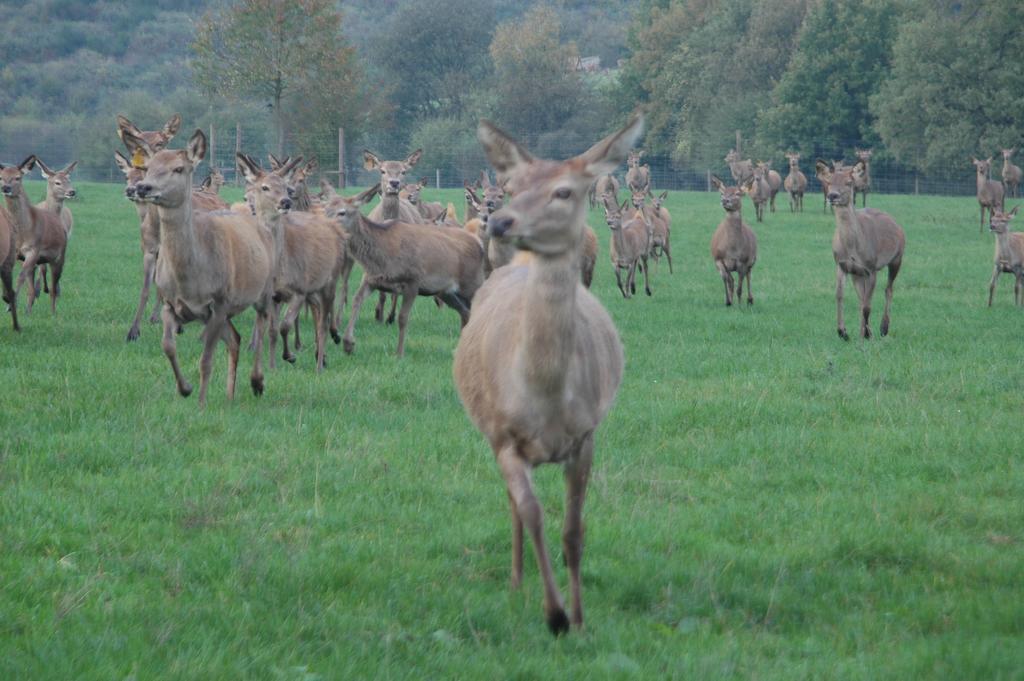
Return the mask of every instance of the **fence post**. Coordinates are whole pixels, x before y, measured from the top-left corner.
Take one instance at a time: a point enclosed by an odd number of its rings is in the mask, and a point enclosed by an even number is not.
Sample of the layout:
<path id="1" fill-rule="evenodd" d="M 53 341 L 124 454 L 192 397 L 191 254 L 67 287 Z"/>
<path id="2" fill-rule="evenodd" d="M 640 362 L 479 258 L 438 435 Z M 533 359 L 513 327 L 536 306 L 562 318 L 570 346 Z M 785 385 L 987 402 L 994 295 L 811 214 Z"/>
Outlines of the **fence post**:
<path id="1" fill-rule="evenodd" d="M 736 139 L 736 145 L 735 150 L 738 156 L 742 154 L 741 149 L 741 133 L 740 129 L 735 131 Z"/>
<path id="2" fill-rule="evenodd" d="M 210 126 L 209 147 L 210 145 L 209 163 L 211 171 L 216 167 L 216 155 L 215 132 L 214 124 L 211 122 Z"/>
<path id="3" fill-rule="evenodd" d="M 240 123 L 236 122 L 236 134 L 235 147 L 236 157 L 237 159 L 237 154 L 241 153 L 241 148 L 242 140 Z M 236 169 L 235 176 L 235 186 L 241 186 L 241 178 Z"/>
<path id="4" fill-rule="evenodd" d="M 344 168 L 345 146 L 344 129 L 341 127 L 338 128 L 338 185 L 340 190 L 346 188 L 346 180 Z"/>
<path id="5" fill-rule="evenodd" d="M 712 184 L 711 177 L 712 173 L 710 169 L 708 169 L 707 172 L 707 192 L 711 192 L 712 190 Z"/>
<path id="6" fill-rule="evenodd" d="M 435 169 L 435 186 L 438 190 L 439 189 L 441 188 L 440 177 L 440 171 L 439 169 Z"/>
<path id="7" fill-rule="evenodd" d="M 916 172 L 915 175 L 915 192 L 914 190 L 915 195 L 919 195 L 919 176 Z"/>

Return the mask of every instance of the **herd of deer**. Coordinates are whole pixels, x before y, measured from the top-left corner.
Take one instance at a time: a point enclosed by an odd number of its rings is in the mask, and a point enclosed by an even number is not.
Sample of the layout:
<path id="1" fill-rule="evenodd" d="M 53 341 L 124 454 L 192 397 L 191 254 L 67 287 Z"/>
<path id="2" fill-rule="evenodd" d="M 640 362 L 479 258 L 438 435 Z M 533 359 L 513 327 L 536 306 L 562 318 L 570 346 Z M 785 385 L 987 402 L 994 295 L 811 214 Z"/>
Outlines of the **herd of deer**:
<path id="1" fill-rule="evenodd" d="M 182 123 L 177 114 L 159 131 L 143 131 L 119 115 L 117 132 L 128 153 L 114 152 L 126 180 L 125 194 L 137 207 L 143 255 L 143 286 L 127 340 L 137 340 L 153 282 L 159 299 L 150 321 L 163 320 L 162 346 L 183 397 L 193 392 L 179 367 L 175 338 L 186 322 L 202 322 L 199 402 L 205 402 L 216 346 L 223 340 L 228 350 L 227 395 L 233 395 L 242 338 L 232 318 L 251 307 L 257 312 L 250 347 L 255 354 L 250 382 L 255 395 L 263 393 L 262 348 L 267 337 L 272 369 L 280 334 L 285 361 L 295 362 L 288 336 L 300 347 L 297 319 L 303 308 L 313 313 L 317 370 L 323 369 L 327 335 L 353 353 L 355 324 L 366 295 L 378 291 L 377 319 L 383 321 L 387 295 L 398 322 L 398 355 L 403 355 L 409 315 L 416 296 L 429 296 L 458 312 L 463 326 L 453 362 L 455 385 L 469 417 L 489 441 L 506 484 L 512 519 L 512 584 L 522 582 L 524 529 L 529 532 L 544 588 L 544 610 L 549 627 L 556 635 L 583 624 L 580 573 L 583 544 L 582 511 L 594 449 L 594 432 L 610 409 L 623 374 L 623 350 L 613 321 L 589 289 L 597 256 L 597 237 L 586 223 L 586 202 L 603 205 L 618 288 L 626 299 L 635 294 L 637 269 L 644 273 L 646 294 L 651 295 L 649 261 L 665 257 L 672 272 L 671 217 L 651 188 L 651 173 L 635 149 L 644 121 L 639 113 L 623 128 L 576 157 L 560 162 L 538 159 L 494 125 L 481 121 L 477 135 L 497 176 L 465 184 L 466 222 L 458 223 L 454 206 L 422 201 L 424 183 L 405 180 L 421 156 L 418 150 L 403 161 L 383 161 L 366 150 L 363 166 L 381 179 L 356 196 L 342 196 L 324 180 L 318 198 L 306 186 L 317 165 L 301 158 L 269 159 L 269 169 L 247 154 L 236 154 L 237 169 L 246 181 L 245 201 L 230 205 L 218 195 L 224 177 L 214 169 L 201 186 L 193 186 L 194 171 L 207 153 L 207 139 L 198 129 L 180 151 L 166 148 Z M 64 202 L 76 195 L 69 176 L 75 164 L 54 172 L 32 155 L 18 166 L 0 167 L 0 187 L 8 210 L 0 210 L 0 280 L 17 331 L 17 292 L 28 281 L 28 307 L 44 288 L 55 310 L 72 218 Z M 889 269 L 880 334 L 888 333 L 894 281 L 902 264 L 906 236 L 890 215 L 873 208 L 855 209 L 855 194 L 870 191 L 870 151 L 858 151 L 854 165 L 818 160 L 814 170 L 834 211 L 838 334 L 849 340 L 842 315 L 845 277 L 851 275 L 860 299 L 860 335 L 869 338 L 870 304 L 879 269 Z M 759 222 L 782 186 L 789 193 L 791 211 L 801 211 L 808 180 L 799 169 L 799 154 L 786 154 L 791 169 L 785 181 L 766 163 L 753 164 L 732 151 L 727 158 L 734 184 L 712 177 L 726 215 L 711 239 L 711 254 L 724 283 L 726 306 L 742 299 L 745 279 L 748 304 L 752 304 L 751 271 L 757 260 L 757 238 L 740 214 L 744 194 L 753 200 Z M 546 548 L 541 507 L 531 483 L 531 469 L 546 462 L 563 465 L 567 489 L 563 549 L 570 576 L 571 610 L 567 615 Z M 1024 305 L 1024 234 L 1009 233 L 1006 227 L 1019 208 L 1003 213 L 1003 188 L 988 179 L 990 160 L 978 161 L 978 198 L 997 236 L 996 265 L 990 288 L 989 305 L 999 272 L 1014 272 L 1016 301 Z M 48 182 L 47 201 L 33 206 L 24 193 L 22 178 L 38 164 Z M 363 270 L 343 338 L 338 331 L 354 262 Z M 618 204 L 619 182 L 612 173 L 625 160 L 628 199 Z M 1017 191 L 1010 154 L 1006 149 L 1003 177 Z M 15 258 L 25 260 L 15 287 L 11 277 Z M 381 199 L 367 216 L 362 211 L 379 193 Z"/>

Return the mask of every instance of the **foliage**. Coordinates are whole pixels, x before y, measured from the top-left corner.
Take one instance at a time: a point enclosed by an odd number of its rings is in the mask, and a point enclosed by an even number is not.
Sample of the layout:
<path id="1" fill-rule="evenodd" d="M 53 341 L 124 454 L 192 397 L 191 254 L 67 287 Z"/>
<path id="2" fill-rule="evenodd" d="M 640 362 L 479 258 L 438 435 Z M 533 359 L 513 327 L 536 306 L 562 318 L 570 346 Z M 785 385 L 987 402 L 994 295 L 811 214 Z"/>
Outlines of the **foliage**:
<path id="1" fill-rule="evenodd" d="M 878 130 L 887 147 L 899 158 L 932 173 L 942 174 L 970 168 L 970 156 L 988 157 L 1002 147 L 1021 146 L 1024 141 L 1024 73 L 1019 66 L 1024 62 L 1024 18 L 1019 4 L 1010 0 L 994 0 L 986 2 L 944 3 L 921 3 L 911 20 L 902 26 L 895 44 L 893 66 L 879 92 L 871 101 L 871 108 L 878 118 Z"/>

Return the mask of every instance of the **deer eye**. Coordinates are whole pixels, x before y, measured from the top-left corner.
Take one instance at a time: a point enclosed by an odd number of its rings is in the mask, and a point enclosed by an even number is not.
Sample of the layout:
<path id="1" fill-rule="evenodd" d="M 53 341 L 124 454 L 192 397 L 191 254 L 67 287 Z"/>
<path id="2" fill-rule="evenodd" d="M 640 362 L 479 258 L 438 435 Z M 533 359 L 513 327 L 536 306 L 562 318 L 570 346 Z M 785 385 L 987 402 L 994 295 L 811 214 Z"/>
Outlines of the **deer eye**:
<path id="1" fill-rule="evenodd" d="M 572 193 L 571 189 L 567 188 L 559 188 L 553 192 L 553 198 L 564 200 L 571 198 Z"/>
<path id="2" fill-rule="evenodd" d="M 176 174 L 182 174 L 184 170 L 184 168 L 180 166 L 175 168 L 174 167 L 173 172 Z"/>
<path id="3" fill-rule="evenodd" d="M 270 187 L 267 185 L 262 185 L 261 190 L 262 188 L 262 191 L 266 192 L 270 191 Z"/>

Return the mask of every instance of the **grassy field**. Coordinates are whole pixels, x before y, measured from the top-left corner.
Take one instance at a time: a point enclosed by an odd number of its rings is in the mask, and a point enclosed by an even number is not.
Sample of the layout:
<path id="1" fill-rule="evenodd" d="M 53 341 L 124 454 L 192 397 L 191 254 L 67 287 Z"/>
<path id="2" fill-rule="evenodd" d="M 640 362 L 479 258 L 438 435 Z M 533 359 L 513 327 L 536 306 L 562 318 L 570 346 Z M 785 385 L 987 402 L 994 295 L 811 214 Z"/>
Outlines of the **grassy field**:
<path id="1" fill-rule="evenodd" d="M 908 243 L 888 338 L 843 343 L 835 333 L 833 222 L 812 195 L 802 216 L 781 209 L 756 228 L 760 244 L 752 309 L 727 308 L 707 247 L 722 213 L 715 193 L 671 196 L 675 274 L 662 262 L 653 279 L 654 297 L 620 298 L 607 257 L 608 232 L 595 210 L 591 221 L 603 243 L 593 288 L 615 319 L 626 347 L 627 373 L 616 405 L 598 434 L 583 570 L 587 631 L 553 640 L 542 620 L 540 582 L 529 548 L 522 591 L 509 591 L 510 529 L 503 483 L 482 436 L 469 424 L 452 386 L 451 361 L 459 330 L 457 315 L 422 299 L 414 308 L 404 360 L 395 359 L 396 329 L 375 324 L 365 307 L 352 357 L 330 345 L 327 371 L 317 376 L 311 352 L 269 374 L 262 399 L 242 390 L 232 404 L 224 398 L 225 354 L 220 350 L 206 411 L 178 396 L 154 326 L 145 325 L 138 343 L 124 342 L 142 278 L 136 216 L 118 186 L 82 184 L 57 316 L 41 303 L 14 335 L 4 314 L 0 325 L 0 679 L 549 679 L 1024 679 L 1024 366 L 1021 361 L 1024 311 L 1013 308 L 1010 278 L 1002 279 L 993 309 L 985 306 L 994 239 L 978 233 L 975 200 L 872 195 L 905 227 Z M 536 474 L 561 583 L 568 583 L 558 552 L 564 486 L 557 468 Z M 198 325 L 179 337 L 186 375 L 198 382 Z M 855 292 L 847 286 L 847 323 L 856 329 Z M 454 192 L 425 192 L 427 199 L 459 200 Z M 876 292 L 875 331 L 882 311 L 882 283 Z"/>

